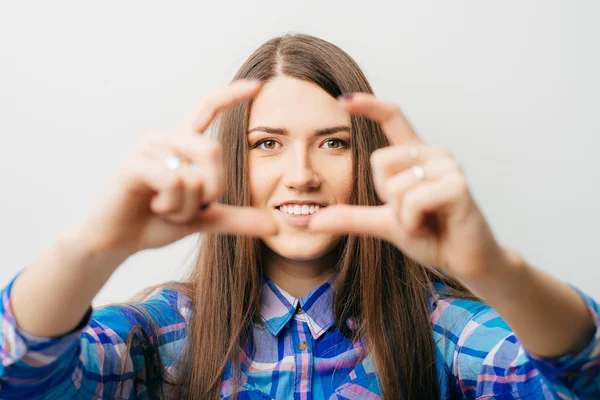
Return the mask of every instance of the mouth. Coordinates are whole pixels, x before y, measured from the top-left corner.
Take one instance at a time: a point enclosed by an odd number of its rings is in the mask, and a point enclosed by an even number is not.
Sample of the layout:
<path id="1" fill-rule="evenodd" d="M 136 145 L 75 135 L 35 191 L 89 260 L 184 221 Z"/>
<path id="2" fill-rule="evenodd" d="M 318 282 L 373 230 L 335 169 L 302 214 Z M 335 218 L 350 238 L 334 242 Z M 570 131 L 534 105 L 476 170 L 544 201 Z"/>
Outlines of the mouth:
<path id="1" fill-rule="evenodd" d="M 275 208 L 283 213 L 294 216 L 313 215 L 321 209 L 325 207 L 325 206 L 318 204 L 285 204 L 275 207 Z"/>
<path id="2" fill-rule="evenodd" d="M 319 204 L 284 204 L 279 206 L 275 207 L 279 212 L 277 213 L 288 223 L 299 226 L 307 226 L 310 220 L 311 216 L 317 213 L 326 206 Z"/>

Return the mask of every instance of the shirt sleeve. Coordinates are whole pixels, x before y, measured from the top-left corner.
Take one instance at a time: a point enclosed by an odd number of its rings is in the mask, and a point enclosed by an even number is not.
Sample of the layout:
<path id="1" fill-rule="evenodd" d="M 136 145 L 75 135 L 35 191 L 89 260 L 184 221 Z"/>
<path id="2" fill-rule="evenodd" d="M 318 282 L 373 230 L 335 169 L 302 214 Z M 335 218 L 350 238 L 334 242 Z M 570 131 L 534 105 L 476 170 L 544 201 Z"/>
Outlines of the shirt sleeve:
<path id="1" fill-rule="evenodd" d="M 144 379 L 146 375 L 144 359 L 148 357 L 147 346 L 157 342 L 163 366 L 168 366 L 184 334 L 185 321 L 178 309 L 178 292 L 170 289 L 159 289 L 141 303 L 106 307 L 95 310 L 90 309 L 77 327 L 67 334 L 57 337 L 35 337 L 24 332 L 16 325 L 11 304 L 11 293 L 15 278 L 0 293 L 0 320 L 2 325 L 0 331 L 0 398 L 56 399 L 71 398 L 88 399 L 111 398 L 131 398 L 142 395 L 147 389 Z M 148 322 L 144 316 L 151 318 L 158 328 L 158 336 L 152 337 Z M 127 349 L 127 342 L 131 332 L 137 335 L 134 345 Z"/>
<path id="2" fill-rule="evenodd" d="M 439 300 L 432 315 L 437 351 L 443 354 L 444 363 L 443 370 L 449 374 L 448 391 L 453 393 L 453 398 L 478 399 L 489 399 L 493 398 L 512 399 L 530 398 L 535 399 L 583 399 L 600 398 L 600 331 L 599 306 L 593 299 L 576 289 L 586 303 L 596 326 L 595 335 L 583 350 L 576 354 L 563 356 L 557 359 L 548 359 L 536 357 L 524 349 L 511 329 L 495 310 L 485 304 L 475 301 L 451 299 Z"/>

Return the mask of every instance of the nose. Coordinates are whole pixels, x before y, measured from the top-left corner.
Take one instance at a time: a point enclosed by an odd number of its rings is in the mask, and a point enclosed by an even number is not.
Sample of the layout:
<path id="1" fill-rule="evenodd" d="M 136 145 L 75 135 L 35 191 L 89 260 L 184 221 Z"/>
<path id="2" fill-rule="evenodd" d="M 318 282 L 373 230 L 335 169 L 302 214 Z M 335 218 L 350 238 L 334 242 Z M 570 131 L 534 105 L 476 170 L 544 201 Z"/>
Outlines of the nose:
<path id="1" fill-rule="evenodd" d="M 313 190 L 319 187 L 321 182 L 319 175 L 315 170 L 308 153 L 306 150 L 300 150 L 291 155 L 290 153 L 283 180 L 286 187 L 302 191 L 308 191 Z"/>

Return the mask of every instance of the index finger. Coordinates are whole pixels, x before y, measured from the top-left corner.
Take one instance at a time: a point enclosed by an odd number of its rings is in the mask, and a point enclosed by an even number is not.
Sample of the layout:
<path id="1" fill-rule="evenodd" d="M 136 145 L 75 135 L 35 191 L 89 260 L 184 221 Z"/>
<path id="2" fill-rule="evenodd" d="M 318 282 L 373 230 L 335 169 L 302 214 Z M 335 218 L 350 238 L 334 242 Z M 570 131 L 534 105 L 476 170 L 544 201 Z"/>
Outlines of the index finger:
<path id="1" fill-rule="evenodd" d="M 355 93 L 346 95 L 339 98 L 344 107 L 350 112 L 366 116 L 375 121 L 380 123 L 384 132 L 393 144 L 399 145 L 413 143 L 424 143 L 422 139 L 418 136 L 398 106 L 394 104 L 381 101 L 373 95 L 366 93 Z"/>
<path id="2" fill-rule="evenodd" d="M 278 233 L 278 227 L 276 221 L 274 220 L 272 212 L 252 207 L 234 206 L 216 203 L 198 215 L 197 229 L 202 231 L 245 235 L 259 237 L 274 235 Z"/>
<path id="3" fill-rule="evenodd" d="M 312 232 L 317 232 L 337 234 L 348 234 L 367 235 L 387 239 L 391 236 L 390 229 L 390 219 L 389 206 L 367 206 L 345 205 L 333 205 L 322 209 L 311 217 L 309 228 Z"/>
<path id="4" fill-rule="evenodd" d="M 251 80 L 241 79 L 233 82 L 210 95 L 206 96 L 200 103 L 192 114 L 186 119 L 182 125 L 183 130 L 203 133 L 208 127 L 215 117 L 218 112 L 240 101 L 254 97 L 259 91 L 263 83 L 258 80 Z"/>

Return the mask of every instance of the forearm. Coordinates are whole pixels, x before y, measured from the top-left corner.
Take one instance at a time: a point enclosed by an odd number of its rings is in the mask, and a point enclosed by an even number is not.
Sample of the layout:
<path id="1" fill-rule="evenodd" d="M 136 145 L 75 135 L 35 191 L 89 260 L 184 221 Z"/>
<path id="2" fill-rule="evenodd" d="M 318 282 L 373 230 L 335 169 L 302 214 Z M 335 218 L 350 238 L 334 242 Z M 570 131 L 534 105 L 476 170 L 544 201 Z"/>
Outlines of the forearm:
<path id="1" fill-rule="evenodd" d="M 50 337 L 62 335 L 75 328 L 86 312 L 95 296 L 105 284 L 115 269 L 127 259 L 126 254 L 111 254 L 95 251 L 87 246 L 81 235 L 73 228 L 62 235 L 53 247 L 49 249 L 33 264 L 24 270 L 14 283 L 11 296 L 11 301 L 15 319 L 20 329 L 33 336 Z"/>
<path id="2" fill-rule="evenodd" d="M 506 257 L 491 268 L 489 276 L 476 282 L 463 282 L 469 289 L 497 311 L 511 327 L 526 350 L 540 357 L 553 358 L 575 353 L 583 348 L 591 338 L 594 332 L 594 324 L 585 304 L 577 292 L 567 285 L 546 273 L 529 265 L 515 251 L 505 250 Z"/>

